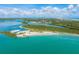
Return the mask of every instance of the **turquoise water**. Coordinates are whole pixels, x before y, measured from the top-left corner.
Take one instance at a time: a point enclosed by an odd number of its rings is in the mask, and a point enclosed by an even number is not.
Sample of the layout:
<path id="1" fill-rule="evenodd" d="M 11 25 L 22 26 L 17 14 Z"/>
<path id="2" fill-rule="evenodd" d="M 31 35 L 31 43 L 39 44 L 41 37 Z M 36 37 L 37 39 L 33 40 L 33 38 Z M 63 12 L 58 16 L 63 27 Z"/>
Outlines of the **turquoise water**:
<path id="1" fill-rule="evenodd" d="M 79 53 L 79 37 L 78 36 L 74 36 L 60 35 L 46 36 L 35 36 L 23 38 L 12 38 L 4 35 L 0 35 L 0 53 L 10 53 L 14 54 L 12 53 L 17 54 L 28 54 L 26 53 L 31 54 L 36 54 L 34 53 L 39 54 L 49 54 L 56 53 L 54 54 L 60 53 L 58 54 L 65 53 Z"/>
<path id="2" fill-rule="evenodd" d="M 77 53 L 78 55 L 79 51 L 79 36 L 71 35 L 67 35 L 63 34 L 65 35 L 62 34 L 58 35 L 44 36 L 35 36 L 20 38 L 16 38 L 12 37 L 2 34 L 0 34 L 0 54 L 63 54 L 61 53 L 66 54 L 72 54 Z M 2 22 L 2 23 L 0 23 L 0 31 L 1 31 L 3 30 L 1 29 L 6 29 L 2 31 L 6 31 L 8 28 L 9 30 L 9 31 L 13 29 L 16 29 L 12 27 L 17 26 L 21 24 L 20 22 L 15 22 L 17 21 L 13 22 L 17 24 L 11 24 L 9 28 L 9 24 L 13 21 L 10 21 L 10 23 Z M 2 25 L 3 27 L 4 26 L 4 28 L 1 28 Z M 7 24 L 7 25 L 5 25 L 4 24 Z M 3 25 L 2 24 L 3 23 L 3 24 Z"/>

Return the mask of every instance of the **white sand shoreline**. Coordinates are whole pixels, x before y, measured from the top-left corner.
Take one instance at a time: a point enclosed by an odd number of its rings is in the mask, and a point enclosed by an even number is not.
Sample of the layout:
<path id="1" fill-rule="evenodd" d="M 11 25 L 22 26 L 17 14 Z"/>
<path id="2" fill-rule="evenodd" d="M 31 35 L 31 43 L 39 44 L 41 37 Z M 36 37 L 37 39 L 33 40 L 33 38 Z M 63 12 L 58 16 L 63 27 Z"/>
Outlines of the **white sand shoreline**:
<path id="1" fill-rule="evenodd" d="M 61 36 L 63 34 L 64 35 L 68 35 L 79 36 L 79 34 L 69 33 L 59 32 Z"/>
<path id="2" fill-rule="evenodd" d="M 43 36 L 48 35 L 72 35 L 79 36 L 78 34 L 67 33 L 61 32 L 52 32 L 48 31 L 38 32 L 28 30 L 24 31 L 15 30 L 11 31 L 11 33 L 15 33 L 16 35 L 16 37 L 21 37 L 34 36 L 42 36 L 45 35 Z"/>
<path id="3" fill-rule="evenodd" d="M 37 36 L 48 35 L 56 35 L 60 33 L 47 32 L 29 32 L 31 33 L 26 32 L 25 33 L 20 35 L 21 34 L 17 34 L 17 37 L 21 37 L 30 36 Z"/>
<path id="4" fill-rule="evenodd" d="M 11 32 L 11 33 L 15 33 L 17 37 L 23 37 L 32 36 L 36 36 L 49 35 L 58 35 L 60 33 L 56 32 L 49 32 L 49 31 L 37 32 L 28 30 L 24 31 L 14 30 L 12 31 Z"/>

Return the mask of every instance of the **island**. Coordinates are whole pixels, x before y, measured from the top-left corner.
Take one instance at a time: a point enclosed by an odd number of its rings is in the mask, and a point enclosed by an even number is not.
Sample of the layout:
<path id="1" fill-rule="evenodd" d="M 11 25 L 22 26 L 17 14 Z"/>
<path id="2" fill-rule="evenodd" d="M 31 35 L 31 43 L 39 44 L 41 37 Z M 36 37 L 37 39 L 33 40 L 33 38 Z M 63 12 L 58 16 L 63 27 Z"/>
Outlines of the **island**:
<path id="1" fill-rule="evenodd" d="M 3 31 L 5 32 L 0 32 L 1 33 L 11 36 L 16 37 L 21 37 L 34 36 L 47 35 L 57 35 L 61 33 L 64 33 L 75 34 L 79 35 L 79 21 L 71 19 L 72 20 L 67 19 L 63 19 L 51 18 L 1 18 L 0 20 L 5 20 L 3 21 L 8 20 L 8 21 L 11 20 L 15 20 L 16 22 L 16 19 L 21 20 L 20 23 L 21 21 L 21 25 L 16 27 L 20 28 L 18 30 L 16 29 L 11 30 L 7 32 Z M 22 29 L 24 30 L 19 30 Z"/>

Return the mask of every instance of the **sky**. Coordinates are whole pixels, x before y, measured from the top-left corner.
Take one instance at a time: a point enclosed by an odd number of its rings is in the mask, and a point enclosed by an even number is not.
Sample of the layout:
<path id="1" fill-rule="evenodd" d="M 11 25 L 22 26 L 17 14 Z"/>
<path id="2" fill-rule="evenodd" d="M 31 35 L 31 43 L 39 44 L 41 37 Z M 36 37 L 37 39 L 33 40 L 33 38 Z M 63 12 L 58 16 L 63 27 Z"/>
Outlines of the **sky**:
<path id="1" fill-rule="evenodd" d="M 79 5 L 77 4 L 0 4 L 0 18 L 24 18 L 22 17 L 29 18 L 38 18 L 42 17 L 49 18 L 79 18 Z"/>

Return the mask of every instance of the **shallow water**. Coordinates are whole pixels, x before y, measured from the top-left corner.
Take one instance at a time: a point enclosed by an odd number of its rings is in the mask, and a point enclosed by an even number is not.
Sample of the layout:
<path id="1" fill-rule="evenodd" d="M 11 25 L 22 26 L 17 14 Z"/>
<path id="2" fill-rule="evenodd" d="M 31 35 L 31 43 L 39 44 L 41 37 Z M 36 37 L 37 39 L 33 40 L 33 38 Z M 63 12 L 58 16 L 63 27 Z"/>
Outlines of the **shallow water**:
<path id="1" fill-rule="evenodd" d="M 49 36 L 51 35 L 47 36 L 33 36 L 29 37 L 19 38 L 10 37 L 6 35 L 2 34 L 0 34 L 0 54 L 62 54 L 62 53 L 66 54 L 70 54 L 77 53 L 78 55 L 79 51 L 79 36 L 73 35 L 64 35 L 66 34 L 62 35 L 64 34 L 57 35 L 53 35 Z M 20 25 L 20 22 L 17 21 L 13 22 L 18 24 L 15 25 L 11 24 L 9 28 L 6 24 L 4 28 L 2 28 L 0 27 L 0 32 L 1 30 L 2 29 L 4 29 L 5 32 L 7 29 L 11 29 L 11 30 L 15 29 L 19 26 L 17 25 Z M 9 23 L 6 23 L 5 21 L 5 23 L 9 25 Z M 0 22 L 0 26 L 1 26 L 3 26 L 1 24 Z M 12 22 L 11 20 L 10 22 Z M 15 26 L 16 28 L 14 28 Z"/>
<path id="2" fill-rule="evenodd" d="M 0 20 L 0 32 L 3 31 L 1 32 L 6 31 L 8 31 L 20 29 L 19 27 L 21 24 L 22 23 L 16 20 L 15 21 L 13 20 L 4 20 L 6 21 L 2 20 L 4 21 Z"/>
<path id="3" fill-rule="evenodd" d="M 29 53 L 33 54 L 31 53 L 36 54 L 34 53 L 40 54 L 38 53 L 42 54 L 46 54 L 44 53 L 49 54 L 51 53 L 52 54 L 53 53 L 57 54 L 57 53 L 61 54 L 62 53 L 79 53 L 79 37 L 77 36 L 70 36 L 60 35 L 46 36 L 35 36 L 23 38 L 12 38 L 4 35 L 0 35 L 0 53 L 15 53 L 16 54 L 20 53 L 27 54 L 25 53 L 31 54 Z"/>

